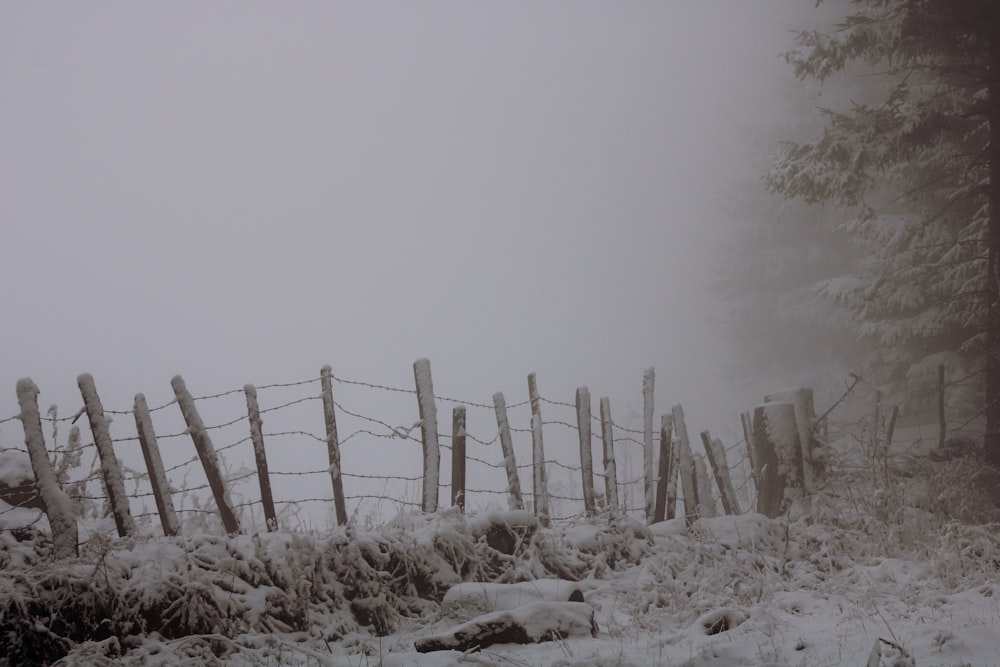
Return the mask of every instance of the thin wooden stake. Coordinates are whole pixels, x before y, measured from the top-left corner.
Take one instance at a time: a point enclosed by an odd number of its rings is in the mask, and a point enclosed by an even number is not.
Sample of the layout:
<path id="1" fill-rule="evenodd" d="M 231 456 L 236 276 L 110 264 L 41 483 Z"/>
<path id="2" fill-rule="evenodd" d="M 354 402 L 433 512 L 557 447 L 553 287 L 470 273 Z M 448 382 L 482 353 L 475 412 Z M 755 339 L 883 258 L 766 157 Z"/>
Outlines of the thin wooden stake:
<path id="1" fill-rule="evenodd" d="M 645 502 L 645 515 L 647 522 L 653 522 L 654 516 L 655 492 L 653 478 L 653 463 L 654 459 L 653 444 L 654 395 L 655 375 L 655 368 L 649 368 L 644 372 L 643 382 L 644 426 L 643 453 L 643 471 Z"/>
<path id="2" fill-rule="evenodd" d="M 542 433 L 542 419 L 540 411 L 540 402 L 535 373 L 530 373 L 528 377 L 529 398 L 532 416 L 531 425 L 533 448 L 532 466 L 533 470 L 533 493 L 535 514 L 543 526 L 548 526 L 550 522 L 549 500 L 547 489 L 547 478 Z"/>
<path id="3" fill-rule="evenodd" d="M 684 502 L 686 523 L 689 525 L 699 518 L 698 490 L 695 466 L 683 412 L 682 406 L 678 404 L 672 407 L 674 427 L 678 437 L 677 450 L 678 469 Z"/>
<path id="4" fill-rule="evenodd" d="M 947 428 L 946 427 L 945 402 L 945 367 L 943 363 L 938 366 L 938 400 L 937 404 L 938 410 L 939 428 L 938 449 L 943 449 L 945 445 Z M 996 397 L 990 397 L 989 400 L 996 400 Z"/>
<path id="5" fill-rule="evenodd" d="M 261 494 L 263 510 L 268 531 L 277 531 L 277 522 L 269 476 L 268 464 L 262 430 L 262 421 L 258 404 L 256 388 L 251 384 L 245 384 L 244 389 L 247 405 L 251 439 L 253 446 Z"/>
<path id="6" fill-rule="evenodd" d="M 451 501 L 453 506 L 458 506 L 463 513 L 466 507 L 466 441 L 467 437 L 466 430 L 466 406 L 458 405 L 453 408 L 452 433 L 452 462 Z"/>
<path id="7" fill-rule="evenodd" d="M 613 437 L 613 426 L 609 397 L 601 397 L 600 402 L 600 412 L 602 432 L 604 470 L 606 499 L 607 505 L 612 514 L 620 514 L 620 505 L 618 495 L 617 473 Z"/>
<path id="8" fill-rule="evenodd" d="M 712 439 L 708 431 L 702 431 L 700 435 L 717 485 L 719 489 L 722 503 L 725 514 L 730 515 L 740 514 L 740 510 L 729 472 L 725 449 L 721 441 L 717 439 Z"/>
<path id="9" fill-rule="evenodd" d="M 494 405 L 503 457 L 508 479 L 508 501 L 510 510 L 522 510 L 524 506 L 520 487 L 519 478 L 512 441 L 505 399 L 502 392 L 496 392 L 493 396 Z"/>
<path id="10" fill-rule="evenodd" d="M 576 411 L 579 440 L 583 496 L 585 512 L 588 517 L 594 516 L 595 512 L 593 465 L 592 456 L 591 400 L 588 387 L 584 386 L 576 389 Z"/>
<path id="11" fill-rule="evenodd" d="M 114 451 L 107 419 L 92 377 L 88 372 L 78 375 L 77 380 L 84 402 L 95 444 L 100 458 L 102 474 L 119 536 L 123 537 L 134 535 L 135 527 L 124 485 L 123 476 Z"/>
<path id="12" fill-rule="evenodd" d="M 332 391 L 332 368 L 328 365 L 324 365 L 321 370 L 321 387 L 323 402 L 325 427 L 327 436 L 327 443 L 329 467 L 334 498 L 335 511 L 338 525 L 347 525 L 346 505 L 343 487 L 342 470 L 335 410 L 335 404 Z"/>
<path id="13" fill-rule="evenodd" d="M 16 393 L 20 409 L 19 417 L 24 431 L 25 443 L 37 483 L 39 494 L 43 502 L 52 533 L 53 547 L 53 556 L 58 559 L 78 556 L 78 529 L 75 510 L 72 501 L 59 485 L 46 450 L 37 399 L 39 389 L 30 378 L 22 378 L 16 382 Z"/>
<path id="14" fill-rule="evenodd" d="M 423 451 L 423 485 L 422 512 L 429 513 L 437 511 L 438 503 L 440 468 L 440 446 L 438 436 L 437 411 L 434 397 L 430 363 L 428 359 L 422 358 L 413 363 L 413 367 L 418 403 Z"/>
<path id="15" fill-rule="evenodd" d="M 751 474 L 751 479 L 754 485 L 755 494 L 759 491 L 759 487 L 757 475 L 759 468 L 757 460 L 757 454 L 753 442 L 753 423 L 751 413 L 747 411 L 740 413 L 740 417 L 747 453 L 750 463 Z"/>
<path id="16" fill-rule="evenodd" d="M 234 535 L 240 533 L 240 525 L 231 505 L 220 470 L 218 459 L 214 446 L 194 403 L 194 399 L 188 390 L 181 375 L 177 375 L 170 382 L 195 447 L 202 464 L 227 534 Z"/>
<path id="17" fill-rule="evenodd" d="M 173 505 L 170 487 L 166 476 L 151 417 L 144 394 L 138 392 L 134 398 L 134 406 L 133 411 L 138 437 L 149 476 L 155 503 L 159 514 L 162 528 L 165 536 L 174 536 L 180 533 L 180 525 Z"/>
<path id="18" fill-rule="evenodd" d="M 655 523 L 663 521 L 666 516 L 667 497 L 669 494 L 671 478 L 671 468 L 677 468 L 672 459 L 672 440 L 673 422 L 671 414 L 662 414 L 661 418 L 659 463 L 657 485 L 657 493 L 653 521 Z"/>

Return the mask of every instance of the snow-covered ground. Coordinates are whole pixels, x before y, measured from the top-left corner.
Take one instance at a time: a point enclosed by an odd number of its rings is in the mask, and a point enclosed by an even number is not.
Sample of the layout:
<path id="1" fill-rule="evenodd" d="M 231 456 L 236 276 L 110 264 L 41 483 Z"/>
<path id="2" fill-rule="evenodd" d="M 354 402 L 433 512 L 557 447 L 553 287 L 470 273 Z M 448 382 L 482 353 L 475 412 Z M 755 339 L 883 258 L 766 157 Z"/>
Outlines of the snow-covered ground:
<path id="1" fill-rule="evenodd" d="M 616 665 L 939 665 L 953 667 L 1000 665 L 1000 539 L 995 528 L 944 523 L 925 511 L 909 507 L 890 522 L 878 521 L 817 504 L 811 516 L 794 522 L 751 514 L 703 519 L 690 526 L 677 519 L 648 528 L 630 519 L 606 517 L 540 529 L 525 512 L 465 517 L 450 509 L 428 516 L 404 515 L 370 532 L 351 527 L 322 535 L 275 533 L 227 538 L 204 534 L 172 539 L 110 540 L 95 533 L 76 562 L 46 563 L 44 539 L 19 541 L 3 531 L 0 628 L 10 665 L 66 655 L 61 665 L 124 664 L 330 665 L 345 666 L 546 665 L 569 667 Z M 461 581 L 527 582 L 553 578 L 573 579 L 593 612 L 598 631 L 530 645 L 498 644 L 475 651 L 417 652 L 413 643 L 468 620 L 469 612 L 439 601 Z M 547 581 L 524 599 L 536 605 L 529 622 L 545 621 L 546 593 L 559 587 Z M 66 640 L 77 623 L 94 641 Z"/>

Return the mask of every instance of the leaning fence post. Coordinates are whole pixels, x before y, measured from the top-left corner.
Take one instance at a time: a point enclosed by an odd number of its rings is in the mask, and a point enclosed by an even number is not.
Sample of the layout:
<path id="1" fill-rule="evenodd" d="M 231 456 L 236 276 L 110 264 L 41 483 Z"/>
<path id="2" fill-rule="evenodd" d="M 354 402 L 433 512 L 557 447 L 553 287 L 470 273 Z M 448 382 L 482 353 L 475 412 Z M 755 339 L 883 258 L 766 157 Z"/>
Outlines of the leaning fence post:
<path id="1" fill-rule="evenodd" d="M 593 516 L 595 512 L 593 468 L 592 454 L 591 403 L 589 389 L 584 385 L 576 390 L 576 409 L 579 440 L 584 507 L 587 516 Z"/>
<path id="2" fill-rule="evenodd" d="M 673 493 L 670 488 L 672 483 L 673 472 L 676 468 L 676 464 L 673 460 L 672 453 L 672 439 L 673 423 L 671 414 L 662 414 L 661 418 L 659 463 L 657 485 L 657 494 L 653 518 L 654 523 L 663 521 L 666 517 L 667 495 Z"/>
<path id="3" fill-rule="evenodd" d="M 755 492 L 759 491 L 759 484 L 757 474 L 760 467 L 757 462 L 757 454 L 753 442 L 753 424 L 752 417 L 750 412 L 745 411 L 740 413 L 740 417 L 748 458 L 750 462 L 750 476 L 753 483 Z"/>
<path id="4" fill-rule="evenodd" d="M 613 436 L 613 426 L 609 397 L 601 397 L 600 402 L 600 412 L 602 432 L 603 454 L 606 500 L 609 510 L 614 514 L 620 513 L 620 505 L 618 495 L 617 475 Z"/>
<path id="5" fill-rule="evenodd" d="M 808 388 L 792 388 L 785 390 L 771 393 L 765 396 L 765 403 L 774 402 L 788 402 L 793 404 L 803 464 L 803 490 L 806 495 L 813 495 L 816 490 L 816 464 L 813 458 L 813 452 L 818 446 L 814 433 L 816 417 L 814 403 L 813 390 Z M 877 442 L 877 425 L 876 436 L 873 442 Z"/>
<path id="6" fill-rule="evenodd" d="M 532 416 L 531 421 L 531 428 L 533 448 L 533 494 L 535 514 L 543 526 L 549 525 L 549 504 L 542 433 L 542 418 L 540 412 L 540 403 L 535 373 L 529 373 L 528 378 L 529 399 Z"/>
<path id="7" fill-rule="evenodd" d="M 324 365 L 321 370 L 321 388 L 324 412 L 324 418 L 327 437 L 329 468 L 333 490 L 335 510 L 338 525 L 346 525 L 347 521 L 345 498 L 343 488 L 342 473 L 337 426 L 335 412 L 335 405 L 332 392 L 332 368 L 328 365 Z"/>
<path id="8" fill-rule="evenodd" d="M 248 411 L 248 418 L 258 476 L 264 515 L 268 531 L 277 531 L 277 523 L 262 430 L 262 421 L 258 404 L 256 388 L 251 384 L 245 384 L 244 389 Z"/>
<path id="9" fill-rule="evenodd" d="M 698 513 L 699 517 L 709 518 L 717 516 L 716 508 L 714 498 L 711 491 L 711 486 L 704 458 L 698 453 L 692 451 L 692 458 L 695 472 L 696 486 L 695 485 L 698 507 Z"/>
<path id="10" fill-rule="evenodd" d="M 651 367 L 644 372 L 643 383 L 644 413 L 643 465 L 643 472 L 645 499 L 645 517 L 647 522 L 654 522 L 654 515 L 655 493 L 653 482 L 653 423 L 655 370 Z"/>
<path id="11" fill-rule="evenodd" d="M 414 362 L 413 366 L 418 402 L 423 450 L 423 488 L 422 511 L 426 513 L 436 512 L 438 506 L 438 497 L 440 466 L 440 447 L 438 437 L 437 416 L 433 390 L 430 362 L 425 357 Z"/>
<path id="12" fill-rule="evenodd" d="M 678 470 L 683 494 L 686 522 L 690 524 L 699 517 L 698 500 L 698 492 L 696 472 L 682 406 L 678 404 L 672 407 L 673 422 L 678 438 Z"/>
<path id="13" fill-rule="evenodd" d="M 225 529 L 228 534 L 238 534 L 240 530 L 239 522 L 230 503 L 223 479 L 220 472 L 218 458 L 214 446 L 194 403 L 194 399 L 188 390 L 182 377 L 178 375 L 171 379 L 171 385 L 195 447 L 204 469 Z"/>
<path id="14" fill-rule="evenodd" d="M 130 510 L 121 470 L 114 452 L 107 420 L 92 376 L 88 372 L 78 375 L 77 382 L 82 395 L 101 465 L 101 470 L 119 536 L 123 537 L 135 534 L 135 525 Z"/>
<path id="15" fill-rule="evenodd" d="M 757 511 L 771 518 L 775 518 L 785 513 L 795 501 L 802 497 L 802 466 L 798 433 L 793 404 L 785 402 L 763 403 L 755 408 L 753 420 L 753 441 L 759 468 L 757 472 L 758 486 Z"/>
<path id="16" fill-rule="evenodd" d="M 702 431 L 700 435 L 719 490 L 722 503 L 725 514 L 730 515 L 740 514 L 740 510 L 729 472 L 725 449 L 721 441 L 717 439 L 712 439 L 708 431 Z"/>
<path id="17" fill-rule="evenodd" d="M 452 479 L 451 484 L 452 506 L 458 506 L 464 514 L 466 506 L 466 407 L 462 405 L 456 405 L 453 409 L 452 432 Z"/>
<path id="18" fill-rule="evenodd" d="M 519 478 L 512 441 L 505 399 L 502 392 L 496 392 L 493 396 L 494 405 L 504 463 L 508 479 L 508 501 L 510 510 L 523 510 L 523 501 L 520 488 Z"/>
<path id="19" fill-rule="evenodd" d="M 149 476 L 152 490 L 163 530 L 165 536 L 174 536 L 180 532 L 179 522 L 172 501 L 170 487 L 165 473 L 150 414 L 144 394 L 138 392 L 134 398 L 134 406 L 133 410 L 137 432 Z"/>
<path id="20" fill-rule="evenodd" d="M 38 487 L 39 494 L 45 506 L 45 511 L 48 517 L 53 539 L 53 555 L 57 558 L 78 556 L 78 529 L 75 510 L 71 500 L 58 483 L 46 450 L 37 399 L 39 389 L 30 378 L 21 378 L 16 385 L 16 392 L 20 409 L 19 417 L 24 431 L 25 442 Z"/>

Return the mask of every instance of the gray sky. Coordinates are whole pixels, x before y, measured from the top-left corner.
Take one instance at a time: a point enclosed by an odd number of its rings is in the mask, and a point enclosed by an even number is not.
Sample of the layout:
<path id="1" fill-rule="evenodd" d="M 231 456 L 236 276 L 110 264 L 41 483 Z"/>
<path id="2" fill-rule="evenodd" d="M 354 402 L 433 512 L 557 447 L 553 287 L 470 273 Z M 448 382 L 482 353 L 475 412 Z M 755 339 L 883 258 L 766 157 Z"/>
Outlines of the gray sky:
<path id="1" fill-rule="evenodd" d="M 15 380 L 30 375 L 42 389 L 42 407 L 57 401 L 65 414 L 80 406 L 76 374 L 93 372 L 107 407 L 128 408 L 136 391 L 157 403 L 171 398 L 169 379 L 180 372 L 196 394 L 311 377 L 327 362 L 342 376 L 411 387 L 413 360 L 430 357 L 438 391 L 482 402 L 501 389 L 514 401 L 526 397 L 526 373 L 536 370 L 543 395 L 569 401 L 581 383 L 620 406 L 641 410 L 641 371 L 656 366 L 658 409 L 682 401 L 695 430 L 736 418 L 730 412 L 715 310 L 705 291 L 726 219 L 721 197 L 736 179 L 751 178 L 753 131 L 776 122 L 789 28 L 808 8 L 798 1 L 574 2 L 234 3 L 3 3 L 0 7 L 0 287 L 4 314 L 0 418 L 16 412 Z"/>

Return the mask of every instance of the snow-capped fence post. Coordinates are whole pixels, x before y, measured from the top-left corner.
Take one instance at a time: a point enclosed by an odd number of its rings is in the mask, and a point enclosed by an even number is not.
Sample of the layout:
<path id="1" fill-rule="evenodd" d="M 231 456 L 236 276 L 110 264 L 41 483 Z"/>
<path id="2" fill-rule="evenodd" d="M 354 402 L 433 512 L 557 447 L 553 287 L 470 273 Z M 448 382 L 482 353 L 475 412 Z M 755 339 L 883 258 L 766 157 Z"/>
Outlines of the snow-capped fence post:
<path id="1" fill-rule="evenodd" d="M 420 358 L 413 365 L 418 402 L 423 453 L 423 480 L 422 511 L 426 513 L 436 512 L 438 506 L 438 495 L 440 468 L 440 444 L 439 446 L 436 406 L 434 398 L 430 363 L 427 358 Z"/>
<path id="2" fill-rule="evenodd" d="M 815 481 L 817 474 L 813 452 L 819 445 L 814 433 L 816 417 L 814 403 L 813 390 L 809 388 L 792 388 L 772 393 L 765 396 L 765 402 L 790 402 L 794 408 L 803 468 L 803 491 L 806 496 L 814 495 L 816 489 Z"/>
<path id="3" fill-rule="evenodd" d="M 653 480 L 653 447 L 652 443 L 653 425 L 655 369 L 651 367 L 644 372 L 643 382 L 644 426 L 643 453 L 643 472 L 645 499 L 645 516 L 648 523 L 653 522 L 655 498 Z"/>
<path id="4" fill-rule="evenodd" d="M 256 388 L 251 384 L 245 384 L 244 389 L 248 411 L 248 419 L 255 460 L 261 493 L 262 506 L 268 531 L 277 531 L 277 523 L 262 430 L 262 421 L 258 404 Z"/>
<path id="5" fill-rule="evenodd" d="M 618 514 L 621 510 L 618 495 L 617 473 L 613 437 L 613 426 L 609 397 L 601 397 L 600 402 L 600 411 L 602 435 L 605 488 L 607 508 L 614 514 Z"/>
<path id="6" fill-rule="evenodd" d="M 149 476 L 155 503 L 159 514 L 163 531 L 165 536 L 176 536 L 180 531 L 179 522 L 172 501 L 171 492 L 162 461 L 148 406 L 144 394 L 138 392 L 134 398 L 134 406 L 133 411 L 138 437 Z"/>
<path id="7" fill-rule="evenodd" d="M 801 451 L 793 404 L 786 402 L 774 402 L 761 404 L 755 408 L 753 420 L 753 441 L 759 468 L 757 472 L 758 486 L 757 511 L 771 518 L 781 517 L 802 495 L 802 474 Z"/>
<path id="8" fill-rule="evenodd" d="M 712 439 L 708 431 L 702 431 L 700 435 L 718 488 L 719 488 L 721 500 L 725 514 L 730 515 L 740 514 L 740 510 L 729 472 L 725 449 L 721 441 L 717 439 Z"/>
<path id="9" fill-rule="evenodd" d="M 690 525 L 699 517 L 697 480 L 695 466 L 687 430 L 682 406 L 678 404 L 672 407 L 672 412 L 674 427 L 678 437 L 677 452 L 678 469 L 684 502 L 686 523 Z"/>
<path id="10" fill-rule="evenodd" d="M 656 501 L 654 509 L 653 523 L 662 522 L 667 516 L 668 495 L 673 499 L 675 492 L 671 487 L 676 484 L 673 480 L 676 476 L 676 464 L 673 459 L 672 447 L 673 437 L 672 439 L 673 423 L 672 414 L 662 414 L 661 418 L 660 437 L 660 446 Z M 673 519 L 673 506 L 671 510 L 669 518 Z"/>
<path id="11" fill-rule="evenodd" d="M 588 387 L 584 386 L 576 389 L 576 410 L 580 452 L 582 483 L 584 506 L 586 515 L 591 518 L 595 513 L 594 486 L 592 452 L 591 401 Z"/>
<path id="12" fill-rule="evenodd" d="M 508 494 L 509 510 L 523 510 L 523 501 L 520 488 L 518 471 L 515 458 L 505 399 L 502 392 L 496 392 L 493 396 L 494 407 L 498 426 L 498 430 L 505 467 L 508 479 Z"/>
<path id="13" fill-rule="evenodd" d="M 695 471 L 696 481 L 696 494 L 698 506 L 698 516 L 709 518 L 717 516 L 716 505 L 712 493 L 710 480 L 708 476 L 707 468 L 703 456 L 699 453 L 692 452 L 692 457 Z"/>
<path id="14" fill-rule="evenodd" d="M 328 365 L 324 365 L 321 369 L 321 389 L 323 404 L 325 428 L 327 437 L 327 444 L 329 467 L 333 491 L 335 509 L 338 525 L 347 525 L 346 505 L 343 487 L 341 461 L 338 434 L 332 388 L 332 368 Z"/>
<path id="15" fill-rule="evenodd" d="M 54 558 L 78 557 L 78 529 L 75 511 L 71 500 L 59 485 L 46 450 L 37 399 L 39 389 L 30 378 L 22 378 L 16 382 L 16 393 L 20 409 L 19 417 L 24 431 L 26 447 L 52 533 Z"/>
<path id="16" fill-rule="evenodd" d="M 217 505 L 221 519 L 228 535 L 240 534 L 240 525 L 231 505 L 219 467 L 218 458 L 214 446 L 194 403 L 194 400 L 183 379 L 179 374 L 171 379 L 171 385 L 200 460 L 205 471 L 207 480 Z"/>
<path id="17" fill-rule="evenodd" d="M 88 372 L 78 375 L 77 382 L 83 398 L 92 433 L 101 464 L 101 471 L 105 482 L 105 486 L 119 536 L 124 537 L 134 535 L 135 525 L 130 511 L 128 498 L 125 490 L 122 473 L 114 451 L 107 419 L 92 376 Z"/>
<path id="18" fill-rule="evenodd" d="M 458 405 L 453 408 L 452 431 L 452 467 L 451 490 L 451 501 L 453 506 L 458 506 L 464 514 L 466 504 L 466 441 L 467 437 L 466 430 L 466 406 Z"/>
<path id="19" fill-rule="evenodd" d="M 531 412 L 532 453 L 534 512 L 543 526 L 548 526 L 550 522 L 549 501 L 547 489 L 547 481 L 542 433 L 542 419 L 540 411 L 540 403 L 535 373 L 529 373 L 528 378 L 528 387 Z"/>
<path id="20" fill-rule="evenodd" d="M 740 413 L 741 426 L 743 431 L 747 454 L 750 464 L 750 476 L 753 483 L 755 492 L 759 489 L 757 474 L 759 467 L 757 463 L 757 454 L 753 442 L 753 425 L 751 413 L 747 411 Z"/>

